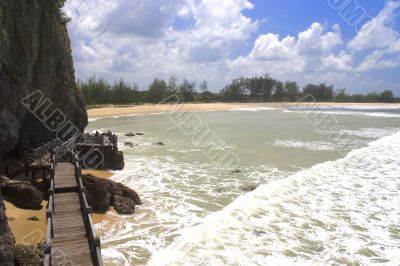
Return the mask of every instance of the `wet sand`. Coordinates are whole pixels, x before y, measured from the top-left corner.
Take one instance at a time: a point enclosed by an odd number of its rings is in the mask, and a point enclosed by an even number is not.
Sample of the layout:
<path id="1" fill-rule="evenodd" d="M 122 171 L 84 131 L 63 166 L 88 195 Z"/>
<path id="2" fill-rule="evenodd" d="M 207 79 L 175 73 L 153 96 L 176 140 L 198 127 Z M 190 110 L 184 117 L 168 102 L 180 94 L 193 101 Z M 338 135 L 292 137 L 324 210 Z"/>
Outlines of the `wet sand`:
<path id="1" fill-rule="evenodd" d="M 13 233 L 17 244 L 30 245 L 36 245 L 45 238 L 46 234 L 47 227 L 46 218 L 46 211 L 47 201 L 43 201 L 41 210 L 29 210 L 21 209 L 16 207 L 12 204 L 5 201 L 6 212 L 11 230 Z M 98 177 L 103 178 L 107 178 L 112 177 L 113 173 L 107 171 L 93 170 L 83 170 L 82 173 L 85 174 L 91 174 Z M 106 215 L 107 214 L 93 214 L 93 222 L 96 224 L 102 222 Z M 36 216 L 40 220 L 38 221 L 27 220 L 28 218 Z"/>
<path id="2" fill-rule="evenodd" d="M 196 104 L 190 103 L 184 103 L 184 107 L 179 110 L 184 111 L 195 111 L 199 112 L 204 111 L 226 111 L 233 110 L 237 108 L 255 108 L 260 107 L 283 108 L 298 105 L 316 104 L 322 106 L 369 106 L 392 107 L 400 107 L 400 104 L 371 103 L 337 103 L 333 102 L 313 103 L 309 103 L 285 102 L 270 102 L 266 103 L 200 103 Z M 105 117 L 125 115 L 146 114 L 164 112 L 168 112 L 176 110 L 176 105 L 137 105 L 139 106 L 127 107 L 111 107 L 92 109 L 88 109 L 88 116 L 91 118 Z"/>
<path id="3" fill-rule="evenodd" d="M 110 178 L 113 174 L 112 172 L 100 170 L 82 170 L 82 174 L 89 174 L 100 178 L 104 178 L 106 179 Z"/>

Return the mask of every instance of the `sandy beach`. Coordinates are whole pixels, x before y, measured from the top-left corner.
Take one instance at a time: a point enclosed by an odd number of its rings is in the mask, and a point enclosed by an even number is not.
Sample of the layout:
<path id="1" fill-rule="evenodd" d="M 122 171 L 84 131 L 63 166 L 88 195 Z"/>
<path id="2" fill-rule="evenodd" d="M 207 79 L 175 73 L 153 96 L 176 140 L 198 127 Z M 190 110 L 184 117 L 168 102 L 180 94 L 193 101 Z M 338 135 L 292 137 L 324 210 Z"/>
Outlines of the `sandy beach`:
<path id="1" fill-rule="evenodd" d="M 47 225 L 46 222 L 46 211 L 47 201 L 42 201 L 42 210 L 29 210 L 21 209 L 16 207 L 12 204 L 5 201 L 6 211 L 9 222 L 10 228 L 14 235 L 17 244 L 30 245 L 35 245 L 45 238 Z M 108 171 L 96 170 L 82 170 L 82 174 L 90 174 L 102 178 L 108 178 L 114 174 Z M 102 222 L 106 214 L 93 214 L 93 222 L 96 224 Z M 37 221 L 31 220 L 27 220 L 33 217 L 39 218 Z"/>
<path id="2" fill-rule="evenodd" d="M 310 104 L 322 106 L 368 106 L 391 107 L 399 107 L 400 104 L 370 103 L 337 103 L 333 102 L 311 103 L 284 102 L 283 102 L 270 102 L 266 103 L 195 103 L 184 103 L 179 109 L 179 111 L 189 111 L 193 112 L 212 111 L 227 111 L 234 110 L 238 108 L 257 108 L 261 107 L 280 108 L 286 108 L 292 106 L 310 105 Z M 144 114 L 167 112 L 178 110 L 177 105 L 168 105 L 141 105 L 130 107 L 110 107 L 89 109 L 88 114 L 89 118 L 109 117 L 125 115 Z"/>

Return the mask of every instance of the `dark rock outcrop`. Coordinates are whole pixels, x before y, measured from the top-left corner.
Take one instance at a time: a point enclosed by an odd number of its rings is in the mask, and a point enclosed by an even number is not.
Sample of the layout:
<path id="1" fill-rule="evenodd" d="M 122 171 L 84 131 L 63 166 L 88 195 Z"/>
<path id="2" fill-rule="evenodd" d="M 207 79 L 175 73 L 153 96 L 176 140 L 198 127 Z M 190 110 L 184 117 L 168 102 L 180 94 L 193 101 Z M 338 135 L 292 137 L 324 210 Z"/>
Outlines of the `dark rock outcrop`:
<path id="1" fill-rule="evenodd" d="M 126 134 L 125 135 L 125 136 L 130 137 L 136 136 L 135 135 L 135 133 L 128 133 Z"/>
<path id="2" fill-rule="evenodd" d="M 259 186 L 255 184 L 246 184 L 248 185 L 244 185 L 239 188 L 243 190 L 243 191 L 250 192 L 254 190 Z"/>
<path id="3" fill-rule="evenodd" d="M 39 218 L 37 216 L 33 216 L 31 217 L 30 217 L 26 220 L 33 221 L 39 221 Z"/>
<path id="4" fill-rule="evenodd" d="M 43 0 L 1 0 L 0 5 L 0 165 L 2 159 L 10 155 L 19 156 L 25 150 L 29 150 L 53 139 L 57 128 L 50 130 L 37 118 L 22 105 L 20 100 L 38 90 L 43 97 L 33 104 L 37 107 L 47 99 L 51 102 L 48 109 L 44 108 L 40 109 L 45 114 L 43 118 L 48 117 L 57 107 L 78 130 L 83 131 L 88 122 L 85 101 L 75 82 L 74 71 L 71 53 L 70 43 L 66 28 L 66 19 L 60 10 L 60 4 L 65 1 Z M 15 241 L 8 225 L 4 209 L 3 199 L 0 195 L 0 265 L 30 265 L 39 265 L 36 256 L 24 248 L 18 246 L 13 248 Z M 38 208 L 44 195 L 28 186 L 6 187 L 6 198 L 19 208 Z M 28 257 L 33 259 L 26 261 Z"/>
<path id="5" fill-rule="evenodd" d="M 129 215 L 134 213 L 135 211 L 135 203 L 132 199 L 115 195 L 114 198 L 114 203 L 113 205 L 115 210 L 120 214 L 124 214 Z"/>
<path id="6" fill-rule="evenodd" d="M 142 204 L 140 198 L 137 193 L 133 190 L 125 186 L 120 183 L 115 182 L 111 180 L 99 178 L 91 175 L 82 175 L 83 184 L 87 190 L 87 196 L 89 205 L 91 205 L 94 212 L 104 213 L 108 210 L 110 206 L 114 206 L 115 210 L 119 213 L 124 214 L 130 214 L 134 213 L 135 205 L 139 205 Z"/>
<path id="7" fill-rule="evenodd" d="M 43 265 L 43 263 L 41 257 L 39 256 L 39 252 L 36 247 L 31 246 L 18 245 L 14 246 L 12 250 L 14 257 L 14 262 L 16 266 L 38 266 Z"/>
<path id="8" fill-rule="evenodd" d="M 121 170 L 123 169 L 125 164 L 124 161 L 124 156 L 122 151 L 120 151 L 112 149 L 105 149 L 104 152 L 104 159 L 105 169 Z"/>
<path id="9" fill-rule="evenodd" d="M 0 190 L 0 261 L 2 266 L 13 266 L 14 264 L 13 248 L 15 243 L 15 239 L 12 233 L 8 224 L 8 222 L 5 211 L 5 207 L 2 196 L 1 195 L 1 188 Z"/>
<path id="10" fill-rule="evenodd" d="M 44 196 L 41 191 L 40 191 L 31 184 L 23 182 L 17 183 L 10 183 L 4 184 L 3 191 L 3 195 L 4 199 L 13 204 L 18 208 L 27 209 L 31 209 L 38 210 L 42 208 L 42 203 Z"/>
<path id="11" fill-rule="evenodd" d="M 94 212 L 100 213 L 104 213 L 107 212 L 110 207 L 110 194 L 107 189 L 107 187 L 105 183 L 100 181 L 102 179 L 89 175 L 83 175 L 82 178 L 83 184 L 87 190 L 87 199 L 89 204 L 92 208 Z"/>
<path id="12" fill-rule="evenodd" d="M 131 147 L 131 148 L 135 145 L 131 142 L 125 142 L 124 145 L 127 146 Z"/>
<path id="13" fill-rule="evenodd" d="M 0 159 L 11 152 L 16 155 L 23 151 L 49 141 L 55 137 L 55 132 L 48 129 L 31 113 L 21 103 L 21 99 L 38 90 L 43 94 L 43 99 L 51 100 L 51 105 L 45 114 L 50 115 L 57 107 L 81 132 L 87 126 L 87 115 L 85 101 L 75 82 L 74 72 L 69 39 L 66 28 L 66 19 L 59 9 L 62 1 L 46 0 L 13 0 L 11 1 L 0 1 Z"/>

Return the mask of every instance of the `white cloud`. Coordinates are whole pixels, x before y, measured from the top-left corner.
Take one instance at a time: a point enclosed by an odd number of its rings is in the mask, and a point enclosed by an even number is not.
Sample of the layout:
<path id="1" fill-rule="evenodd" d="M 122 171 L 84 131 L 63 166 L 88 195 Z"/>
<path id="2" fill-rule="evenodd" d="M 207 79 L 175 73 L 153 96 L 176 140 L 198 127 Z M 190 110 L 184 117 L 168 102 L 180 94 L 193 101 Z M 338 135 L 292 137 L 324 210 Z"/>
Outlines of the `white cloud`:
<path id="1" fill-rule="evenodd" d="M 348 46 L 349 48 L 357 51 L 374 48 L 385 48 L 387 47 L 397 40 L 400 36 L 399 32 L 395 31 L 392 24 L 395 20 L 396 16 L 396 12 L 400 7 L 400 1 L 394 1 L 390 0 L 392 1 L 388 1 L 384 8 L 371 22 L 364 25 L 360 32 L 349 42 Z"/>
<path id="2" fill-rule="evenodd" d="M 352 49 L 358 51 L 370 49 L 374 50 L 368 54 L 356 69 L 360 72 L 364 72 L 397 67 L 400 65 L 400 33 L 393 28 L 393 24 L 395 23 L 397 17 L 396 12 L 400 10 L 400 1 L 388 1 L 383 10 L 373 20 L 375 27 L 373 31 L 368 35 L 364 36 L 362 31 L 356 35 L 354 39 L 350 41 L 348 46 Z"/>
<path id="3" fill-rule="evenodd" d="M 244 15 L 244 10 L 255 8 L 249 0 L 175 0 L 167 2 L 159 0 L 150 1 L 140 0 L 85 0 L 91 12 L 107 19 L 108 29 L 96 39 L 83 29 L 82 15 L 86 9 L 69 11 L 73 19 L 69 26 L 73 47 L 73 54 L 78 77 L 84 78 L 93 73 L 112 81 L 121 78 L 137 82 L 144 88 L 155 77 L 167 78 L 171 75 L 194 80 L 208 79 L 211 89 L 218 90 L 232 79 L 240 76 L 270 74 L 276 78 L 284 80 L 295 80 L 303 84 L 309 82 L 326 82 L 341 86 L 373 86 L 374 82 L 366 73 L 379 69 L 391 68 L 399 66 L 400 44 L 399 33 L 393 29 L 393 23 L 396 17 L 394 12 L 400 7 L 400 2 L 390 1 L 374 20 L 377 24 L 377 30 L 365 37 L 360 32 L 349 43 L 344 43 L 339 25 L 329 26 L 316 22 L 294 36 L 282 37 L 278 34 L 267 32 L 256 37 L 254 43 L 248 43 L 260 27 L 261 22 Z M 235 51 L 242 49 L 247 45 L 251 45 L 249 53 L 235 57 Z M 76 0 L 69 0 L 69 8 Z"/>
<path id="4" fill-rule="evenodd" d="M 353 71 L 352 65 L 353 61 L 353 57 L 352 54 L 342 50 L 338 56 L 336 56 L 333 54 L 331 54 L 327 56 L 322 59 L 322 63 L 325 69 L 330 69 L 334 71 L 338 70 L 341 71 Z"/>
<path id="5" fill-rule="evenodd" d="M 231 69 L 235 72 L 240 72 L 243 67 L 249 72 L 260 74 L 268 72 L 275 77 L 289 77 L 294 74 L 303 73 L 311 73 L 318 70 L 321 67 L 323 59 L 331 54 L 336 47 L 343 43 L 338 25 L 334 26 L 332 31 L 328 31 L 319 23 L 313 23 L 308 29 L 298 34 L 297 38 L 292 36 L 287 36 L 281 39 L 277 35 L 269 33 L 261 36 L 256 40 L 253 48 L 249 55 L 232 61 L 230 65 Z"/>

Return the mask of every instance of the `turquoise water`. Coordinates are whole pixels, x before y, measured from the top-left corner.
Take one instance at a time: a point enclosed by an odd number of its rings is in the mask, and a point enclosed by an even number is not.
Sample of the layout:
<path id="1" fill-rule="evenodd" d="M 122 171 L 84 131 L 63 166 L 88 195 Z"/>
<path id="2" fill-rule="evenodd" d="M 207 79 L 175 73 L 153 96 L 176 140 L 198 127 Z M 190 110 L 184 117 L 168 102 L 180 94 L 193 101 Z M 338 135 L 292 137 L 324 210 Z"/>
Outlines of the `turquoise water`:
<path id="1" fill-rule="evenodd" d="M 212 133 L 207 142 L 212 144 L 204 149 L 205 142 L 193 140 L 170 114 L 135 115 L 93 120 L 87 130 L 111 130 L 119 135 L 120 149 L 124 151 L 126 166 L 123 171 L 116 171 L 112 179 L 134 188 L 141 196 L 143 203 L 132 216 L 120 216 L 111 212 L 97 228 L 102 238 L 103 254 L 107 265 L 281 265 L 366 264 L 395 265 L 399 263 L 400 229 L 399 196 L 400 182 L 396 174 L 400 168 L 399 135 L 400 109 L 354 108 L 337 107 L 311 111 L 300 109 L 280 109 L 260 108 L 226 111 L 194 113 L 196 121 L 209 128 Z M 216 153 L 234 155 L 240 163 L 231 168 L 220 168 L 217 159 L 206 154 L 213 149 Z M 128 132 L 143 132 L 144 136 L 124 137 Z M 335 121 L 336 127 L 322 127 L 327 120 Z M 132 142 L 134 147 L 125 146 L 124 142 Z M 163 146 L 154 143 L 163 142 Z M 355 150 L 346 156 L 349 150 Z"/>

